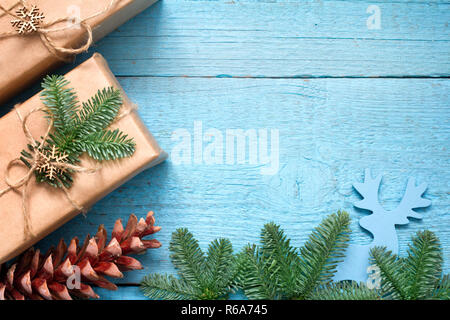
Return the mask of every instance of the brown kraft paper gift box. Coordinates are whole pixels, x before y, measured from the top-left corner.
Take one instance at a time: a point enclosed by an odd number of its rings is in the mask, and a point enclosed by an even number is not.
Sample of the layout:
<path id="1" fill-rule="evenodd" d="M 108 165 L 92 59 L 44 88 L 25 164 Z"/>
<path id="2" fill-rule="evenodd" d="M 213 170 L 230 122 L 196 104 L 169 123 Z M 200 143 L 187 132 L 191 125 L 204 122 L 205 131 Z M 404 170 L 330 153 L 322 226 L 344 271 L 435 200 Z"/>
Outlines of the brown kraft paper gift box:
<path id="1" fill-rule="evenodd" d="M 63 62 L 49 51 L 42 41 L 39 34 L 35 33 L 30 35 L 15 35 L 10 37 L 0 38 L 0 105 Z M 112 2 L 110 0 L 27 0 L 27 6 L 36 5 L 45 16 L 43 23 L 48 23 L 71 16 L 72 10 L 79 11 L 79 16 L 81 20 L 94 14 L 102 12 Z M 125 22 L 158 0 L 118 0 L 117 4 L 112 7 L 108 12 L 86 21 L 92 29 L 93 39 L 95 42 Z M 71 28 L 63 31 L 53 32 L 48 35 L 60 46 L 66 48 L 79 48 L 86 40 L 86 30 L 82 28 Z M 0 33 L 15 30 L 10 23 L 13 18 L 0 10 Z M 0 4 L 7 9 L 15 4 L 18 0 L 0 0 Z M 69 22 L 62 22 L 49 29 L 67 27 Z M 15 12 L 22 5 L 18 5 L 11 11 Z"/>
<path id="2" fill-rule="evenodd" d="M 15 190 L 11 190 L 0 197 L 0 264 L 14 257 L 74 217 L 79 213 L 69 201 L 62 190 L 52 187 L 46 183 L 37 183 L 33 174 L 28 187 L 28 195 L 27 206 L 31 222 L 33 236 L 27 240 L 24 233 L 24 216 L 22 210 L 22 193 Z M 100 162 L 101 169 L 94 173 L 75 173 L 73 186 L 68 190 L 72 199 L 84 208 L 89 208 L 97 201 L 142 171 L 163 161 L 167 156 L 144 125 L 136 112 L 132 111 L 111 125 L 111 129 L 119 128 L 136 142 L 136 151 L 131 157 L 118 160 Z M 133 105 L 123 91 L 114 76 L 109 69 L 105 60 L 99 53 L 94 56 L 64 76 L 70 81 L 70 86 L 74 88 L 80 102 L 85 101 L 97 93 L 97 90 L 112 86 L 121 89 L 124 102 L 120 110 L 119 114 L 131 109 Z M 21 150 L 26 149 L 27 141 L 17 114 L 14 110 L 0 119 L 0 190 L 6 189 L 5 177 L 7 165 L 10 161 L 19 157 Z M 48 120 L 44 118 L 44 112 L 36 112 L 31 115 L 27 123 L 32 135 L 36 138 L 43 136 L 48 127 Z M 37 107 L 43 106 L 39 95 L 36 95 L 17 107 L 22 117 Z M 12 180 L 16 181 L 26 173 L 26 167 L 17 165 L 11 168 L 9 175 Z M 97 163 L 83 154 L 81 166 L 86 167 L 95 167 Z"/>

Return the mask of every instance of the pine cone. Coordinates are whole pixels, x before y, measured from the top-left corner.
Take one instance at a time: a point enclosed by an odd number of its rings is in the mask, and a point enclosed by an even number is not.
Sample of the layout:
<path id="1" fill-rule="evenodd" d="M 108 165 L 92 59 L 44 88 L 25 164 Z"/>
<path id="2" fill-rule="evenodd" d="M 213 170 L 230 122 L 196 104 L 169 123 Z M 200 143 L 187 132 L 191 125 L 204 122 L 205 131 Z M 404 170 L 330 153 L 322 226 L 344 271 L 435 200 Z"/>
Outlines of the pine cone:
<path id="1" fill-rule="evenodd" d="M 157 232 L 162 228 L 154 226 L 155 220 L 151 210 L 144 221 L 143 217 L 138 221 L 136 216 L 132 214 L 124 230 L 121 219 L 116 221 L 112 234 L 112 240 L 106 246 L 107 234 L 103 224 L 99 228 L 95 237 L 86 236 L 83 247 L 79 247 L 79 238 L 73 238 L 68 247 L 62 239 L 56 248 L 50 248 L 46 255 L 42 255 L 39 250 L 30 249 L 20 256 L 17 261 L 8 268 L 4 265 L 0 267 L 0 300 L 23 300 L 27 299 L 38 300 L 47 299 L 70 300 L 74 297 L 81 298 L 99 298 L 89 284 L 115 291 L 118 287 L 103 276 L 118 278 L 123 277 L 122 271 L 142 269 L 141 263 L 127 254 L 141 253 L 150 248 L 158 248 L 162 244 L 156 240 L 142 240 L 143 237 Z M 77 273 L 81 276 L 77 287 L 75 280 Z"/>

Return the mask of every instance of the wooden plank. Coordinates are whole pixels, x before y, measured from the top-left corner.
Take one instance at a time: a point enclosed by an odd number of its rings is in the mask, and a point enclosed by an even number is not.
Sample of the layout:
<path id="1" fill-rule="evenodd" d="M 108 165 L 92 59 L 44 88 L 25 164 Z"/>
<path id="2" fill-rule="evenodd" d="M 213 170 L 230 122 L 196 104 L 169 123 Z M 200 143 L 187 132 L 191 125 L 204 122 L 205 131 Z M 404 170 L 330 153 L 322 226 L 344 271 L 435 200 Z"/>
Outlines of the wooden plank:
<path id="1" fill-rule="evenodd" d="M 362 179 L 364 168 L 371 167 L 375 174 L 385 174 L 380 194 L 381 203 L 390 210 L 400 201 L 408 176 L 415 176 L 419 182 L 429 182 L 426 197 L 432 200 L 432 207 L 423 211 L 424 221 L 414 221 L 398 230 L 402 254 L 412 233 L 422 229 L 432 229 L 440 236 L 444 250 L 445 272 L 450 271 L 449 166 L 449 79 L 327 79 L 355 77 L 449 77 L 449 1 L 364 0 L 206 1 L 165 0 L 159 2 L 90 49 L 104 54 L 130 97 L 141 106 L 140 113 L 162 146 L 170 153 L 179 142 L 171 140 L 174 130 L 185 129 L 193 135 L 194 121 L 202 121 L 204 131 L 214 127 L 224 134 L 227 129 L 249 129 L 272 128 L 280 131 L 280 169 L 274 176 L 262 175 L 258 164 L 211 165 L 201 164 L 176 165 L 173 159 L 138 176 L 94 206 L 86 218 L 79 216 L 37 245 L 44 250 L 61 238 L 84 237 L 87 232 L 94 234 L 98 225 L 104 223 L 110 231 L 116 218 L 126 218 L 132 211 L 141 217 L 150 209 L 155 210 L 158 223 L 164 229 L 156 236 L 164 246 L 137 258 L 146 266 L 144 270 L 130 273 L 117 283 L 136 285 L 148 272 L 175 273 L 169 258 L 168 246 L 171 234 L 177 227 L 188 227 L 199 240 L 203 250 L 214 237 L 229 237 L 238 251 L 248 242 L 258 242 L 258 233 L 264 223 L 272 220 L 280 223 L 295 245 L 301 245 L 311 231 L 327 213 L 340 209 L 348 210 L 353 218 L 352 242 L 367 243 L 371 238 L 357 226 L 357 221 L 364 213 L 353 208 L 352 203 L 359 199 L 351 184 Z M 136 286 L 121 286 L 117 292 L 97 291 L 106 299 L 143 299 Z M 381 29 L 367 29 L 368 7 L 376 4 L 380 10 Z M 21 101 L 36 91 L 35 87 L 14 100 Z M 62 74 L 74 66 L 69 65 L 59 70 Z M 87 58 L 88 54 L 77 59 L 78 63 Z M 239 76 L 246 79 L 221 79 Z M 295 78 L 319 78 L 309 81 Z"/>
<path id="2" fill-rule="evenodd" d="M 402 254 L 412 233 L 425 228 L 437 232 L 443 244 L 446 272 L 450 271 L 449 154 L 450 147 L 449 98 L 450 81 L 446 79 L 231 79 L 177 78 L 119 78 L 130 98 L 140 105 L 139 113 L 162 146 L 171 154 L 178 141 L 172 141 L 172 133 L 182 127 L 192 134 L 194 121 L 202 121 L 204 131 L 213 127 L 225 133 L 226 129 L 278 129 L 280 134 L 279 171 L 271 176 L 260 174 L 261 165 L 238 164 L 228 165 L 186 164 L 177 166 L 172 159 L 139 175 L 95 205 L 86 218 L 80 216 L 57 231 L 40 243 L 42 249 L 60 239 L 95 233 L 97 225 L 104 223 L 110 231 L 116 218 L 125 218 L 132 212 L 142 217 L 149 209 L 155 210 L 157 222 L 164 229 L 156 236 L 164 246 L 138 258 L 147 266 L 144 270 L 129 273 L 120 283 L 137 283 L 149 272 L 174 273 L 169 257 L 168 246 L 172 232 L 179 227 L 188 227 L 199 240 L 203 250 L 216 237 L 229 237 L 237 251 L 247 243 L 258 241 L 259 230 L 267 221 L 275 221 L 282 226 L 295 245 L 302 244 L 316 225 L 328 214 L 339 209 L 349 210 L 353 221 L 353 242 L 368 243 L 371 238 L 358 227 L 357 222 L 364 213 L 355 210 L 351 204 L 359 199 L 351 184 L 362 180 L 364 168 L 372 168 L 375 174 L 385 174 L 380 193 L 381 202 L 387 209 L 393 209 L 400 201 L 409 176 L 416 176 L 418 183 L 427 182 L 429 186 L 426 196 L 434 204 L 424 211 L 424 221 L 414 221 L 398 230 Z"/>
<path id="3" fill-rule="evenodd" d="M 106 56 L 115 74 L 125 76 L 187 76 L 210 77 L 449 77 L 449 56 L 450 48 L 448 24 L 450 13 L 448 2 L 367 1 L 303 1 L 285 2 L 211 1 L 182 1 L 166 0 L 158 3 L 100 42 L 95 48 Z M 380 13 L 380 29 L 368 29 L 367 20 L 373 13 L 367 13 L 368 8 L 375 3 Z"/>
<path id="4" fill-rule="evenodd" d="M 349 38 L 367 38 L 383 40 L 395 39 L 404 40 L 449 40 L 448 27 L 448 12 L 449 1 L 368 1 L 363 0 L 349 1 L 326 1 L 308 0 L 286 1 L 209 1 L 165 0 L 157 3 L 136 17 L 130 22 L 121 26 L 117 31 L 107 36 L 111 38 L 134 37 L 180 37 L 227 35 L 231 38 L 242 36 L 260 35 L 257 38 L 273 36 L 284 37 Z M 367 19 L 371 14 L 368 9 L 373 4 L 378 4 L 381 20 L 380 29 L 368 29 Z"/>
<path id="5" fill-rule="evenodd" d="M 95 291 L 100 297 L 103 300 L 143 300 L 148 299 L 140 292 L 139 287 L 135 286 L 122 286 L 116 291 L 109 291 L 105 289 L 100 288 L 96 288 Z"/>
<path id="6" fill-rule="evenodd" d="M 100 295 L 100 299 L 105 300 L 145 300 L 147 299 L 141 292 L 137 286 L 119 286 L 119 289 L 116 291 L 109 291 L 105 289 L 100 289 L 102 288 L 95 289 L 95 292 Z M 240 292 L 231 295 L 230 300 L 241 300 L 247 298 Z"/>

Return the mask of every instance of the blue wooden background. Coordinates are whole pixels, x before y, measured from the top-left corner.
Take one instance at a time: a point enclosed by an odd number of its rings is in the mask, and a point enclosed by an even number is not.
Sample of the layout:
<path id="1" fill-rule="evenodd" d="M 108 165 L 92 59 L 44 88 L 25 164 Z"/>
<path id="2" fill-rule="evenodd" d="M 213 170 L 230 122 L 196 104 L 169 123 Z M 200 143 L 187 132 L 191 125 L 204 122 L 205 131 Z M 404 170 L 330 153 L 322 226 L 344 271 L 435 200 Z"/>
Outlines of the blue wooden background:
<path id="1" fill-rule="evenodd" d="M 143 217 L 149 209 L 156 211 L 157 224 L 164 228 L 156 236 L 164 246 L 138 257 L 147 268 L 141 271 L 128 273 L 117 292 L 97 291 L 106 299 L 143 299 L 136 284 L 149 272 L 175 273 L 169 259 L 168 246 L 172 232 L 179 227 L 188 227 L 199 240 L 204 249 L 213 238 L 228 237 L 238 250 L 247 243 L 257 241 L 260 228 L 270 220 L 280 223 L 295 245 L 302 245 L 312 229 L 328 214 L 339 209 L 347 210 L 352 216 L 353 242 L 370 243 L 370 236 L 358 227 L 357 221 L 364 213 L 355 210 L 351 204 L 360 198 L 352 187 L 353 182 L 362 180 L 365 167 L 372 168 L 374 173 L 384 175 L 380 195 L 381 203 L 392 210 L 401 199 L 409 175 L 429 184 L 425 197 L 432 200 L 432 207 L 422 210 L 424 219 L 399 228 L 400 250 L 404 253 L 411 235 L 421 229 L 434 230 L 441 239 L 445 257 L 445 272 L 450 272 L 450 200 L 449 196 L 450 114 L 450 37 L 449 33 L 450 1 L 361 0 L 333 1 L 318 0 L 206 1 L 162 0 L 98 43 L 86 54 L 77 59 L 78 64 L 96 51 L 104 55 L 130 98 L 140 105 L 140 114 L 163 148 L 170 154 L 176 142 L 171 139 L 174 130 L 185 129 L 193 134 L 194 121 L 202 121 L 204 129 L 215 128 L 224 133 L 226 129 L 278 129 L 280 133 L 279 172 L 273 176 L 261 175 L 259 165 L 241 164 L 237 165 L 176 164 L 170 160 L 141 174 L 95 205 L 86 217 L 78 217 L 41 242 L 38 247 L 45 248 L 63 238 L 95 233 L 98 224 L 104 223 L 110 231 L 116 218 L 126 218 L 131 212 Z M 379 6 L 380 29 L 369 29 L 366 24 L 371 15 L 367 10 L 370 5 Z M 35 91 L 35 87 L 14 100 L 24 100 Z M 66 66 L 59 71 L 65 72 L 74 66 Z"/>

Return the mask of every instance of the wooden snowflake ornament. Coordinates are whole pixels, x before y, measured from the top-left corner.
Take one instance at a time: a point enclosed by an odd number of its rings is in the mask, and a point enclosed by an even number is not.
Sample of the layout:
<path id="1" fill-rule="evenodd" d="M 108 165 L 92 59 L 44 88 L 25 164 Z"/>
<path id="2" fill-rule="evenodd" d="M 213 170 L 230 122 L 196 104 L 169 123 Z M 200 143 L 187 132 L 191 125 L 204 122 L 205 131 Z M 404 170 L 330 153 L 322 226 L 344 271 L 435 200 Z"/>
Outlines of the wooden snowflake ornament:
<path id="1" fill-rule="evenodd" d="M 36 169 L 40 172 L 44 172 L 50 180 L 54 180 L 58 174 L 65 172 L 65 168 L 61 168 L 58 164 L 61 164 L 67 161 L 68 155 L 64 152 L 62 153 L 58 151 L 55 145 L 53 145 L 51 152 L 41 152 L 40 154 L 41 158 Z"/>
<path id="2" fill-rule="evenodd" d="M 42 14 L 36 6 L 32 6 L 31 9 L 24 7 L 21 8 L 16 11 L 17 19 L 11 20 L 11 24 L 16 30 L 20 34 L 30 34 L 36 32 L 39 28 L 45 17 L 43 13 Z"/>

